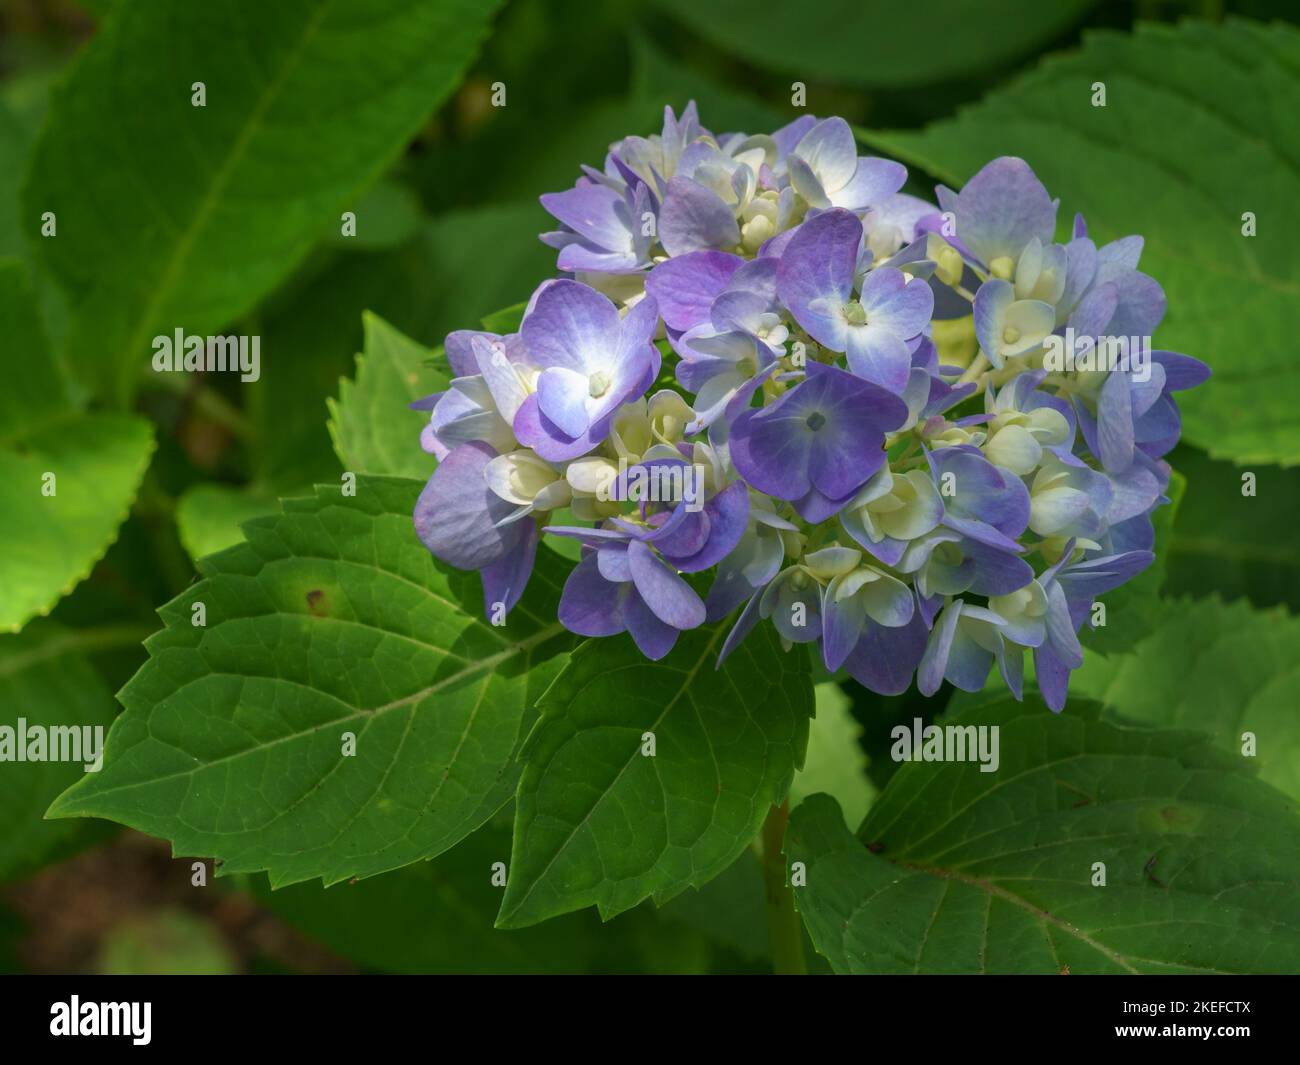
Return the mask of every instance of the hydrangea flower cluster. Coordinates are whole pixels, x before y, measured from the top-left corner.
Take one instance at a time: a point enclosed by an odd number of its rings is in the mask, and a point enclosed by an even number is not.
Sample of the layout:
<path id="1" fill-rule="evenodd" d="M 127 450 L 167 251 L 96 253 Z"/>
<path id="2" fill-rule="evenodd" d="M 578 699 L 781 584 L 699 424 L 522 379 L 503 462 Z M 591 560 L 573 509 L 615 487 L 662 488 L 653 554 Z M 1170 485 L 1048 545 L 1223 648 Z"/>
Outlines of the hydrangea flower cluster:
<path id="1" fill-rule="evenodd" d="M 662 134 L 612 144 L 602 171 L 587 167 L 573 188 L 541 197 L 560 228 L 544 235 L 563 274 L 534 291 L 516 334 L 454 331 L 444 347 L 455 376 L 448 389 L 415 405 L 431 413 L 422 443 L 440 462 L 417 503 L 415 527 L 432 554 L 456 567 L 481 571 L 486 602 L 511 609 L 524 591 L 542 532 L 578 541 L 582 555 L 564 586 L 558 617 L 574 633 L 595 637 L 626 632 L 651 660 L 668 655 L 680 632 L 736 614 L 719 662 L 763 620 L 775 626 L 785 644 L 818 643 L 824 663 L 882 694 L 937 691 L 943 682 L 979 691 L 994 664 L 1018 698 L 1028 651 L 1047 704 L 1060 710 L 1094 600 L 1152 563 L 1152 511 L 1164 502 L 1170 471 L 1162 458 L 1179 439 L 1180 416 L 1172 395 L 1209 377 L 1200 361 L 1148 345 L 1166 307 L 1161 286 L 1137 268 L 1143 240 L 1135 235 L 1097 247 L 1079 216 L 1067 244 L 1054 241 L 1058 206 L 1024 160 L 995 158 L 959 192 L 939 186 L 936 205 L 900 192 L 907 175 L 900 163 L 860 155 L 844 119 L 802 117 L 770 135 L 710 134 L 690 104 L 679 118 L 666 108 Z"/>

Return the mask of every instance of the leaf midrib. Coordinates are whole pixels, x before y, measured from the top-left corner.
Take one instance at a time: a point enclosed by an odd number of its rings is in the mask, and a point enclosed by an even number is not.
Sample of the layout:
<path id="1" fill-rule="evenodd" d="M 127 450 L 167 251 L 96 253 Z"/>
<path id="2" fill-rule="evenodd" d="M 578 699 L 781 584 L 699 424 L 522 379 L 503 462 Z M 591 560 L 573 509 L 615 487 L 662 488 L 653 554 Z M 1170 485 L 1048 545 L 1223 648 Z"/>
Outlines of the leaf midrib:
<path id="1" fill-rule="evenodd" d="M 546 864 L 533 878 L 525 893 L 509 911 L 503 911 L 498 918 L 498 925 L 522 909 L 558 859 L 568 848 L 579 831 L 583 828 L 619 783 L 623 776 L 639 755 L 639 748 L 635 748 L 613 779 L 587 811 L 555 849 Z M 647 730 L 655 733 L 665 718 L 689 690 L 691 683 L 710 654 L 726 626 L 716 626 L 702 650 L 698 659 L 685 674 L 678 690 Z"/>
<path id="2" fill-rule="evenodd" d="M 334 0 L 323 0 L 305 24 L 298 43 L 288 52 L 281 68 L 265 88 L 221 164 L 215 171 L 195 210 L 173 246 L 172 252 L 153 286 L 150 297 L 140 312 L 135 328 L 123 350 L 132 351 L 141 347 L 147 337 L 155 316 L 170 294 L 197 241 L 238 166 L 241 162 L 272 105 L 301 61 L 308 45 L 319 30 Z"/>
<path id="3" fill-rule="evenodd" d="M 373 708 L 352 708 L 353 713 L 332 720 L 326 724 L 280 736 L 273 740 L 204 762 L 196 766 L 166 774 L 151 776 L 146 780 L 93 791 L 96 798 L 155 785 L 173 779 L 186 776 L 306 737 L 325 727 L 333 728 L 343 723 L 375 719 L 380 715 L 416 702 L 480 673 L 529 650 L 567 631 L 557 622 L 491 656 L 483 659 L 423 689 Z M 47 816 L 54 817 L 87 816 L 78 808 L 70 808 L 63 803 L 66 793 L 51 806 Z M 247 674 L 229 674 L 213 671 L 203 674 L 203 679 L 222 675 L 250 679 Z M 262 678 L 285 684 L 286 678 Z M 319 689 L 311 688 L 314 693 L 322 694 Z"/>

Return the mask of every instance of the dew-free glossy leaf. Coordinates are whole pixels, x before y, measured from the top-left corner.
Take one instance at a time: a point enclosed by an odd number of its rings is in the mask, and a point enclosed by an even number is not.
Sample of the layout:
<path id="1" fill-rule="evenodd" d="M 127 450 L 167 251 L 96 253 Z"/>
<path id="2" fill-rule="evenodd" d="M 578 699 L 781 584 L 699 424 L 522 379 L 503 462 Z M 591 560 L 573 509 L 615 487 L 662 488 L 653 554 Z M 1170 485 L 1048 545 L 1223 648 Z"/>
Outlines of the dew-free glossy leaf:
<path id="1" fill-rule="evenodd" d="M 987 774 L 974 762 L 911 762 L 900 766 L 854 839 L 832 798 L 815 795 L 792 814 L 786 858 L 805 865 L 806 885 L 795 889 L 796 903 L 819 952 L 840 972 L 909 973 L 1106 973 L 1293 972 L 1300 957 L 1300 822 L 1295 801 L 1254 778 L 1197 733 L 1130 729 L 1099 720 L 1096 704 L 1072 705 L 1056 716 L 1034 697 L 1019 705 L 1003 697 L 970 708 L 939 723 L 999 727 L 1000 767 Z M 1106 886 L 1093 885 L 1103 862 Z"/>
<path id="2" fill-rule="evenodd" d="M 113 541 L 137 491 L 154 446 L 152 427 L 145 420 L 128 414 L 81 413 L 67 399 L 61 377 L 52 362 L 36 305 L 36 297 L 20 262 L 0 261 L 0 319 L 8 330 L 5 342 L 23 368 L 0 391 L 0 588 L 0 632 L 19 630 L 33 616 L 45 614 L 88 573 Z"/>
<path id="3" fill-rule="evenodd" d="M 520 779 L 510 875 L 497 924 L 514 928 L 593 904 L 606 919 L 652 897 L 659 905 L 691 886 L 700 886 L 727 868 L 755 837 L 771 805 L 782 800 L 804 755 L 814 700 L 808 663 L 801 647 L 784 654 L 771 627 L 759 626 L 717 670 L 714 663 L 729 627 L 724 624 L 683 633 L 672 653 L 660 662 L 647 661 L 627 635 L 582 643 L 541 702 L 542 716 L 524 747 L 525 767 Z M 645 755 L 646 733 L 653 733 L 655 754 Z"/>
<path id="4" fill-rule="evenodd" d="M 1212 598 L 1167 600 L 1154 629 L 1125 655 L 1086 660 L 1072 687 L 1102 701 L 1118 719 L 1146 725 L 1196 729 L 1211 736 L 1225 751 L 1258 770 L 1260 777 L 1300 802 L 1300 621 L 1281 607 L 1260 611 L 1244 601 L 1228 603 Z"/>
<path id="5" fill-rule="evenodd" d="M 350 471 L 427 478 L 437 463 L 420 447 L 420 433 L 428 418 L 428 413 L 409 410 L 410 402 L 446 388 L 448 376 L 433 366 L 433 352 L 407 337 L 374 314 L 366 314 L 364 320 L 365 341 L 363 353 L 357 357 L 356 381 L 340 380 L 338 400 L 328 399 L 331 433 L 340 462 Z"/>
<path id="6" fill-rule="evenodd" d="M 1049 4 L 1026 0 L 983 5 L 956 0 L 935 0 L 922 6 L 883 0 L 822 0 L 818 3 L 770 5 L 758 10 L 744 0 L 715 0 L 706 4 L 682 0 L 656 0 L 659 5 L 720 48 L 766 68 L 810 80 L 838 82 L 865 87 L 911 87 L 952 79 L 991 67 L 1029 52 L 1035 44 L 1059 34 L 1077 21 L 1094 0 L 1070 0 Z"/>
<path id="7" fill-rule="evenodd" d="M 101 390 L 125 396 L 149 364 L 152 337 L 179 329 L 204 337 L 238 319 L 283 278 L 406 144 L 433 108 L 454 88 L 485 34 L 497 0 L 457 0 L 412 4 L 402 0 L 214 0 L 204 3 L 132 0 L 105 22 L 54 97 L 45 129 L 35 149 L 24 200 L 29 234 L 79 310 L 68 343 L 73 360 Z M 39 239 L 40 216 L 48 210 L 57 216 L 58 239 Z M 198 81 L 206 91 L 205 107 L 192 103 Z"/>
<path id="8" fill-rule="evenodd" d="M 117 709 L 111 693 L 82 652 L 93 648 L 103 632 L 78 633 L 47 621 L 34 623 L 22 633 L 0 636 L 0 724 L 17 732 L 21 718 L 28 729 L 100 729 L 100 739 L 109 726 Z M 82 761 L 6 761 L 0 764 L 0 858 L 0 882 L 25 873 L 96 833 L 86 822 L 42 820 L 45 809 L 59 793 L 83 775 L 94 760 L 90 749 L 83 745 L 88 737 L 95 746 L 94 732 L 82 732 L 74 738 L 71 732 L 61 733 L 60 746 L 69 743 L 69 753 L 80 754 Z"/>
<path id="9" fill-rule="evenodd" d="M 200 563 L 203 579 L 159 611 L 168 627 L 146 642 L 151 658 L 119 695 L 126 710 L 109 734 L 104 770 L 72 787 L 53 804 L 51 816 L 102 816 L 171 840 L 177 854 L 216 857 L 223 873 L 267 871 L 276 886 L 320 876 L 327 883 L 394 869 L 450 848 L 508 801 L 519 772 L 513 756 L 537 700 L 572 641 L 554 618 L 560 578 L 553 559 L 543 551 L 526 596 L 502 628 L 488 624 L 478 578 L 437 564 L 415 537 L 411 516 L 421 483 L 391 478 L 358 478 L 355 497 L 321 487 L 312 498 L 283 501 L 281 514 L 245 523 L 246 541 Z M 205 625 L 194 625 L 198 603 L 206 610 Z M 345 755 L 348 734 L 355 736 L 355 755 Z"/>

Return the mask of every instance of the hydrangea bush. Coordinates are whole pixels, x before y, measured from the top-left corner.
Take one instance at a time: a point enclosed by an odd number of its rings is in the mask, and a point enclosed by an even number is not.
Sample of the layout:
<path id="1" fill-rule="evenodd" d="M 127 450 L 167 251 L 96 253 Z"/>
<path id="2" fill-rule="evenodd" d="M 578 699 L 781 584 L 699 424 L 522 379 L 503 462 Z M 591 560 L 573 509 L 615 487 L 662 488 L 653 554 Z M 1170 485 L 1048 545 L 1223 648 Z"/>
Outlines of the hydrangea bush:
<path id="1" fill-rule="evenodd" d="M 413 514 L 419 537 L 439 560 L 481 573 L 487 612 L 509 612 L 525 590 L 543 534 L 577 541 L 582 554 L 564 584 L 558 618 L 572 633 L 595 638 L 627 632 L 647 659 L 664 659 L 684 631 L 734 616 L 720 662 L 760 623 L 774 626 L 787 650 L 809 643 L 825 664 L 880 694 L 982 689 L 993 664 L 1018 700 L 1028 651 L 1044 701 L 1058 712 L 1083 654 L 1078 632 L 1095 623 L 1094 601 L 1153 563 L 1153 511 L 1167 502 L 1168 454 L 1181 435 L 1175 393 L 1201 384 L 1209 370 L 1192 356 L 1150 348 L 1166 308 L 1160 283 L 1139 270 L 1140 235 L 1097 246 L 1079 215 L 1065 244 L 1056 242 L 1058 204 L 1021 158 L 993 158 L 958 192 L 939 185 L 935 204 L 902 191 L 908 172 L 896 162 L 860 154 L 844 119 L 804 116 L 770 134 L 709 133 L 690 104 L 679 117 L 666 108 L 662 133 L 614 143 L 600 170 L 586 166 L 573 188 L 541 197 L 559 227 L 540 238 L 557 250 L 557 277 L 532 292 L 516 333 L 459 330 L 446 337 L 451 387 L 415 404 L 430 415 L 420 443 L 439 460 Z"/>

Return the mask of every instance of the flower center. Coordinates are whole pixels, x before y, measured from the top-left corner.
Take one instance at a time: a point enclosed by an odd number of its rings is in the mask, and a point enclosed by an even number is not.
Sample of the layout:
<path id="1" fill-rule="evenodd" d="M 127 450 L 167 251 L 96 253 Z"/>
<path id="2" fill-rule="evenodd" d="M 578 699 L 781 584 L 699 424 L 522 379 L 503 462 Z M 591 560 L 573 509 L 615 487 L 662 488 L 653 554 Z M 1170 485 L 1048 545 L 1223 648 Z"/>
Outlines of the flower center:
<path id="1" fill-rule="evenodd" d="M 963 553 L 957 545 L 950 542 L 938 544 L 934 550 L 934 557 L 943 565 L 952 567 L 959 566 L 963 560 Z"/>
<path id="2" fill-rule="evenodd" d="M 867 316 L 866 311 L 862 304 L 857 301 L 846 303 L 843 313 L 845 319 L 848 324 L 856 326 L 862 326 L 867 324 Z"/>
<path id="3" fill-rule="evenodd" d="M 820 412 L 814 411 L 807 416 L 806 421 L 808 428 L 815 432 L 821 429 L 826 423 L 826 416 Z"/>
<path id="4" fill-rule="evenodd" d="M 1016 343 L 1020 338 L 1021 334 L 1019 330 L 1011 326 L 1004 328 L 1003 337 L 1005 342 L 1009 344 Z"/>
<path id="5" fill-rule="evenodd" d="M 993 259 L 989 265 L 992 276 L 1004 280 L 1010 280 L 1014 273 L 1015 267 L 1015 262 L 1010 256 L 1001 256 Z"/>
<path id="6" fill-rule="evenodd" d="M 589 394 L 591 398 L 598 398 L 604 395 L 608 390 L 610 386 L 610 380 L 608 375 L 604 371 L 599 371 L 589 376 Z"/>

